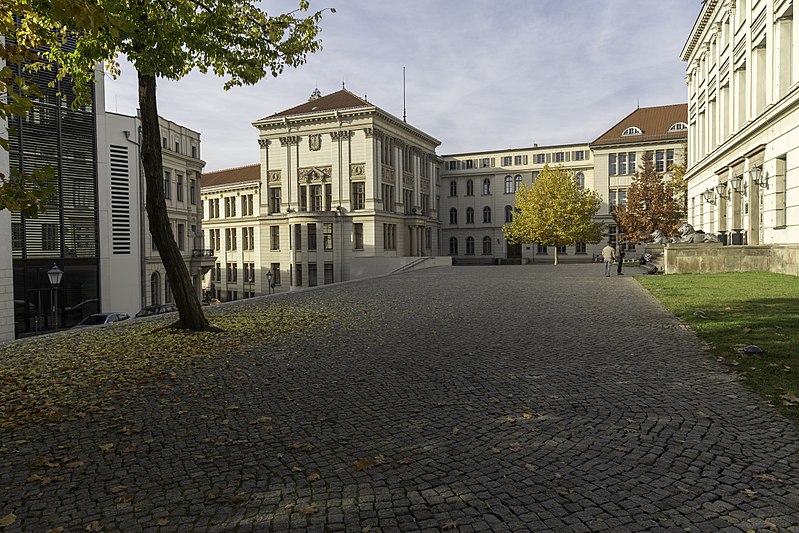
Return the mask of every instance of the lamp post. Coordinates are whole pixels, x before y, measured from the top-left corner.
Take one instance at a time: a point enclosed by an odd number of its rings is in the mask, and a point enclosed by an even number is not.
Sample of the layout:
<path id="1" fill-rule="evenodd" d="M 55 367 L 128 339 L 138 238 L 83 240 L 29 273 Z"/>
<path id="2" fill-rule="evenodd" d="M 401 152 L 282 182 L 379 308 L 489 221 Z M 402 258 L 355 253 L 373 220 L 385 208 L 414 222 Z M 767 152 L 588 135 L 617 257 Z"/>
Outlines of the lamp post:
<path id="1" fill-rule="evenodd" d="M 271 294 L 272 284 L 271 286 L 272 274 L 271 270 L 268 270 L 266 274 L 267 281 L 268 285 L 268 295 Z"/>
<path id="2" fill-rule="evenodd" d="M 54 263 L 53 267 L 47 272 L 48 277 L 51 285 L 51 290 L 53 294 L 52 300 L 53 304 L 53 315 L 54 327 L 56 331 L 58 330 L 57 313 L 57 299 L 58 289 L 64 272 Z"/>

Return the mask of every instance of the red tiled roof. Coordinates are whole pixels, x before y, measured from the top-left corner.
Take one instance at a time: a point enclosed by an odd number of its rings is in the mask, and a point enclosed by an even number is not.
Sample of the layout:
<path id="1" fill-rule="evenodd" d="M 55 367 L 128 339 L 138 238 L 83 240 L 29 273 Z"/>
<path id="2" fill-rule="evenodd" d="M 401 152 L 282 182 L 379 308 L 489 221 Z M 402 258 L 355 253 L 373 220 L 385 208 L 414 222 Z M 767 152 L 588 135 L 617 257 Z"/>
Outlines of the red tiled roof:
<path id="1" fill-rule="evenodd" d="M 590 144 L 592 146 L 616 144 L 637 144 L 654 141 L 687 139 L 687 129 L 672 132 L 668 131 L 671 126 L 677 123 L 688 123 L 688 104 L 675 104 L 671 105 L 643 108 L 638 108 Z M 622 136 L 622 132 L 631 127 L 636 127 L 641 130 L 642 134 Z"/>
<path id="2" fill-rule="evenodd" d="M 260 180 L 260 164 L 254 164 L 245 166 L 211 172 L 203 173 L 201 184 L 201 188 L 222 185 Z"/>
<path id="3" fill-rule="evenodd" d="M 372 104 L 365 100 L 344 89 L 338 91 L 304 103 L 265 118 L 265 119 L 286 116 L 296 115 L 315 112 L 330 111 L 337 109 L 348 109 L 362 107 L 372 107 Z"/>

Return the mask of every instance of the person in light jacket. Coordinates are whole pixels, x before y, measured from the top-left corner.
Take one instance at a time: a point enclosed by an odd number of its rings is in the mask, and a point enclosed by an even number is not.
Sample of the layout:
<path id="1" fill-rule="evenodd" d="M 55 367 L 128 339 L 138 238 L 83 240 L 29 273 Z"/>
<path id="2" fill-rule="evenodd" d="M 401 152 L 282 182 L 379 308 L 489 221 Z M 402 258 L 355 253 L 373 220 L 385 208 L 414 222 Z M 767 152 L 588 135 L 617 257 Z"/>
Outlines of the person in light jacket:
<path id="1" fill-rule="evenodd" d="M 608 243 L 601 251 L 604 262 L 605 268 L 605 276 L 610 277 L 613 265 L 616 255 L 614 248 L 609 241 Z"/>

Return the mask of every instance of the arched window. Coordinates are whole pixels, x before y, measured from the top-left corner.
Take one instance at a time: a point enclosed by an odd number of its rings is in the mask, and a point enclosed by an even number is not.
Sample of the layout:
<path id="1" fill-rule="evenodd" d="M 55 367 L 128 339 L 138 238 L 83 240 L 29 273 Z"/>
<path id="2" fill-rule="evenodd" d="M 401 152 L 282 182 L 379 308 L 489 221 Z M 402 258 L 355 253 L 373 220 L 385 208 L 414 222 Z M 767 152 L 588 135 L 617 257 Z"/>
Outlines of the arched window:
<path id="1" fill-rule="evenodd" d="M 151 276 L 150 284 L 151 296 L 151 304 L 154 305 L 160 304 L 160 276 L 158 272 L 153 272 Z"/>
<path id="2" fill-rule="evenodd" d="M 483 222 L 486 223 L 490 223 L 491 221 L 491 208 L 487 206 L 483 208 Z"/>
<path id="3" fill-rule="evenodd" d="M 453 179 L 450 183 L 450 196 L 457 196 L 457 182 Z"/>
<path id="4" fill-rule="evenodd" d="M 491 193 L 490 186 L 491 188 L 491 182 L 489 178 L 485 178 L 483 181 L 483 195 L 490 195 Z"/>
<path id="5" fill-rule="evenodd" d="M 578 172 L 575 176 L 578 186 L 581 190 L 585 188 L 585 177 L 583 173 L 582 172 Z"/>
<path id="6" fill-rule="evenodd" d="M 466 238 L 466 255 L 474 255 L 475 252 L 474 247 L 475 243 L 474 242 L 474 238 L 470 236 Z"/>
<path id="7" fill-rule="evenodd" d="M 466 223 L 469 224 L 474 224 L 474 210 L 472 207 L 468 207 L 466 211 Z"/>
<path id="8" fill-rule="evenodd" d="M 642 135 L 642 131 L 639 127 L 631 126 L 633 127 L 629 127 L 622 132 L 622 136 L 638 135 Z"/>
<path id="9" fill-rule="evenodd" d="M 522 178 L 519 174 L 514 177 L 514 192 L 519 190 L 520 187 L 522 183 Z"/>
<path id="10" fill-rule="evenodd" d="M 450 211 L 450 224 L 457 224 L 457 209 L 455 208 L 451 208 Z"/>
<path id="11" fill-rule="evenodd" d="M 505 205 L 505 223 L 509 223 L 513 221 L 513 207 L 509 205 Z"/>
<path id="12" fill-rule="evenodd" d="M 491 255 L 492 253 L 492 241 L 491 237 L 487 236 L 486 235 L 483 239 L 483 247 L 482 254 L 485 255 Z"/>
<path id="13" fill-rule="evenodd" d="M 682 122 L 678 122 L 674 124 L 669 128 L 668 132 L 676 132 L 683 131 L 688 129 L 688 125 L 686 123 Z"/>
<path id="14" fill-rule="evenodd" d="M 458 243 L 457 238 L 453 237 L 451 237 L 449 241 L 449 255 L 458 255 Z"/>
<path id="15" fill-rule="evenodd" d="M 466 196 L 473 196 L 474 194 L 474 187 L 473 180 L 469 179 L 466 183 Z"/>
<path id="16" fill-rule="evenodd" d="M 512 176 L 508 175 L 509 176 L 506 176 L 504 181 L 505 185 L 505 193 L 512 193 L 514 192 L 513 187 L 513 180 Z"/>

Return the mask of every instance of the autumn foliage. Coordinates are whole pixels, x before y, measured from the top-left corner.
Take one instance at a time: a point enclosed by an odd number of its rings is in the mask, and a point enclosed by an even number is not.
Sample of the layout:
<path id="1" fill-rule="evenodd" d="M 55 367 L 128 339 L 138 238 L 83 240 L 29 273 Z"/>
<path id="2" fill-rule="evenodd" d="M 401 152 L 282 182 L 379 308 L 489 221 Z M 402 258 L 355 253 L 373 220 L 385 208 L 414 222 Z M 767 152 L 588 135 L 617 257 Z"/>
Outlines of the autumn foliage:
<path id="1" fill-rule="evenodd" d="M 642 155 L 640 169 L 635 175 L 627 192 L 627 206 L 619 206 L 614 212 L 614 218 L 630 242 L 635 243 L 645 240 L 656 230 L 660 230 L 665 236 L 671 236 L 682 222 L 684 215 L 683 207 L 676 196 L 673 184 L 665 180 L 656 172 L 650 152 Z"/>
<path id="2" fill-rule="evenodd" d="M 601 238 L 601 226 L 592 219 L 600 208 L 601 200 L 596 192 L 581 188 L 570 172 L 562 167 L 552 168 L 546 165 L 530 188 L 523 185 L 516 193 L 516 211 L 512 222 L 504 225 L 503 230 L 508 241 L 512 243 L 539 243 L 554 247 L 574 244 L 578 242 L 597 243 Z M 558 265 L 558 256 L 556 247 L 554 263 Z"/>

